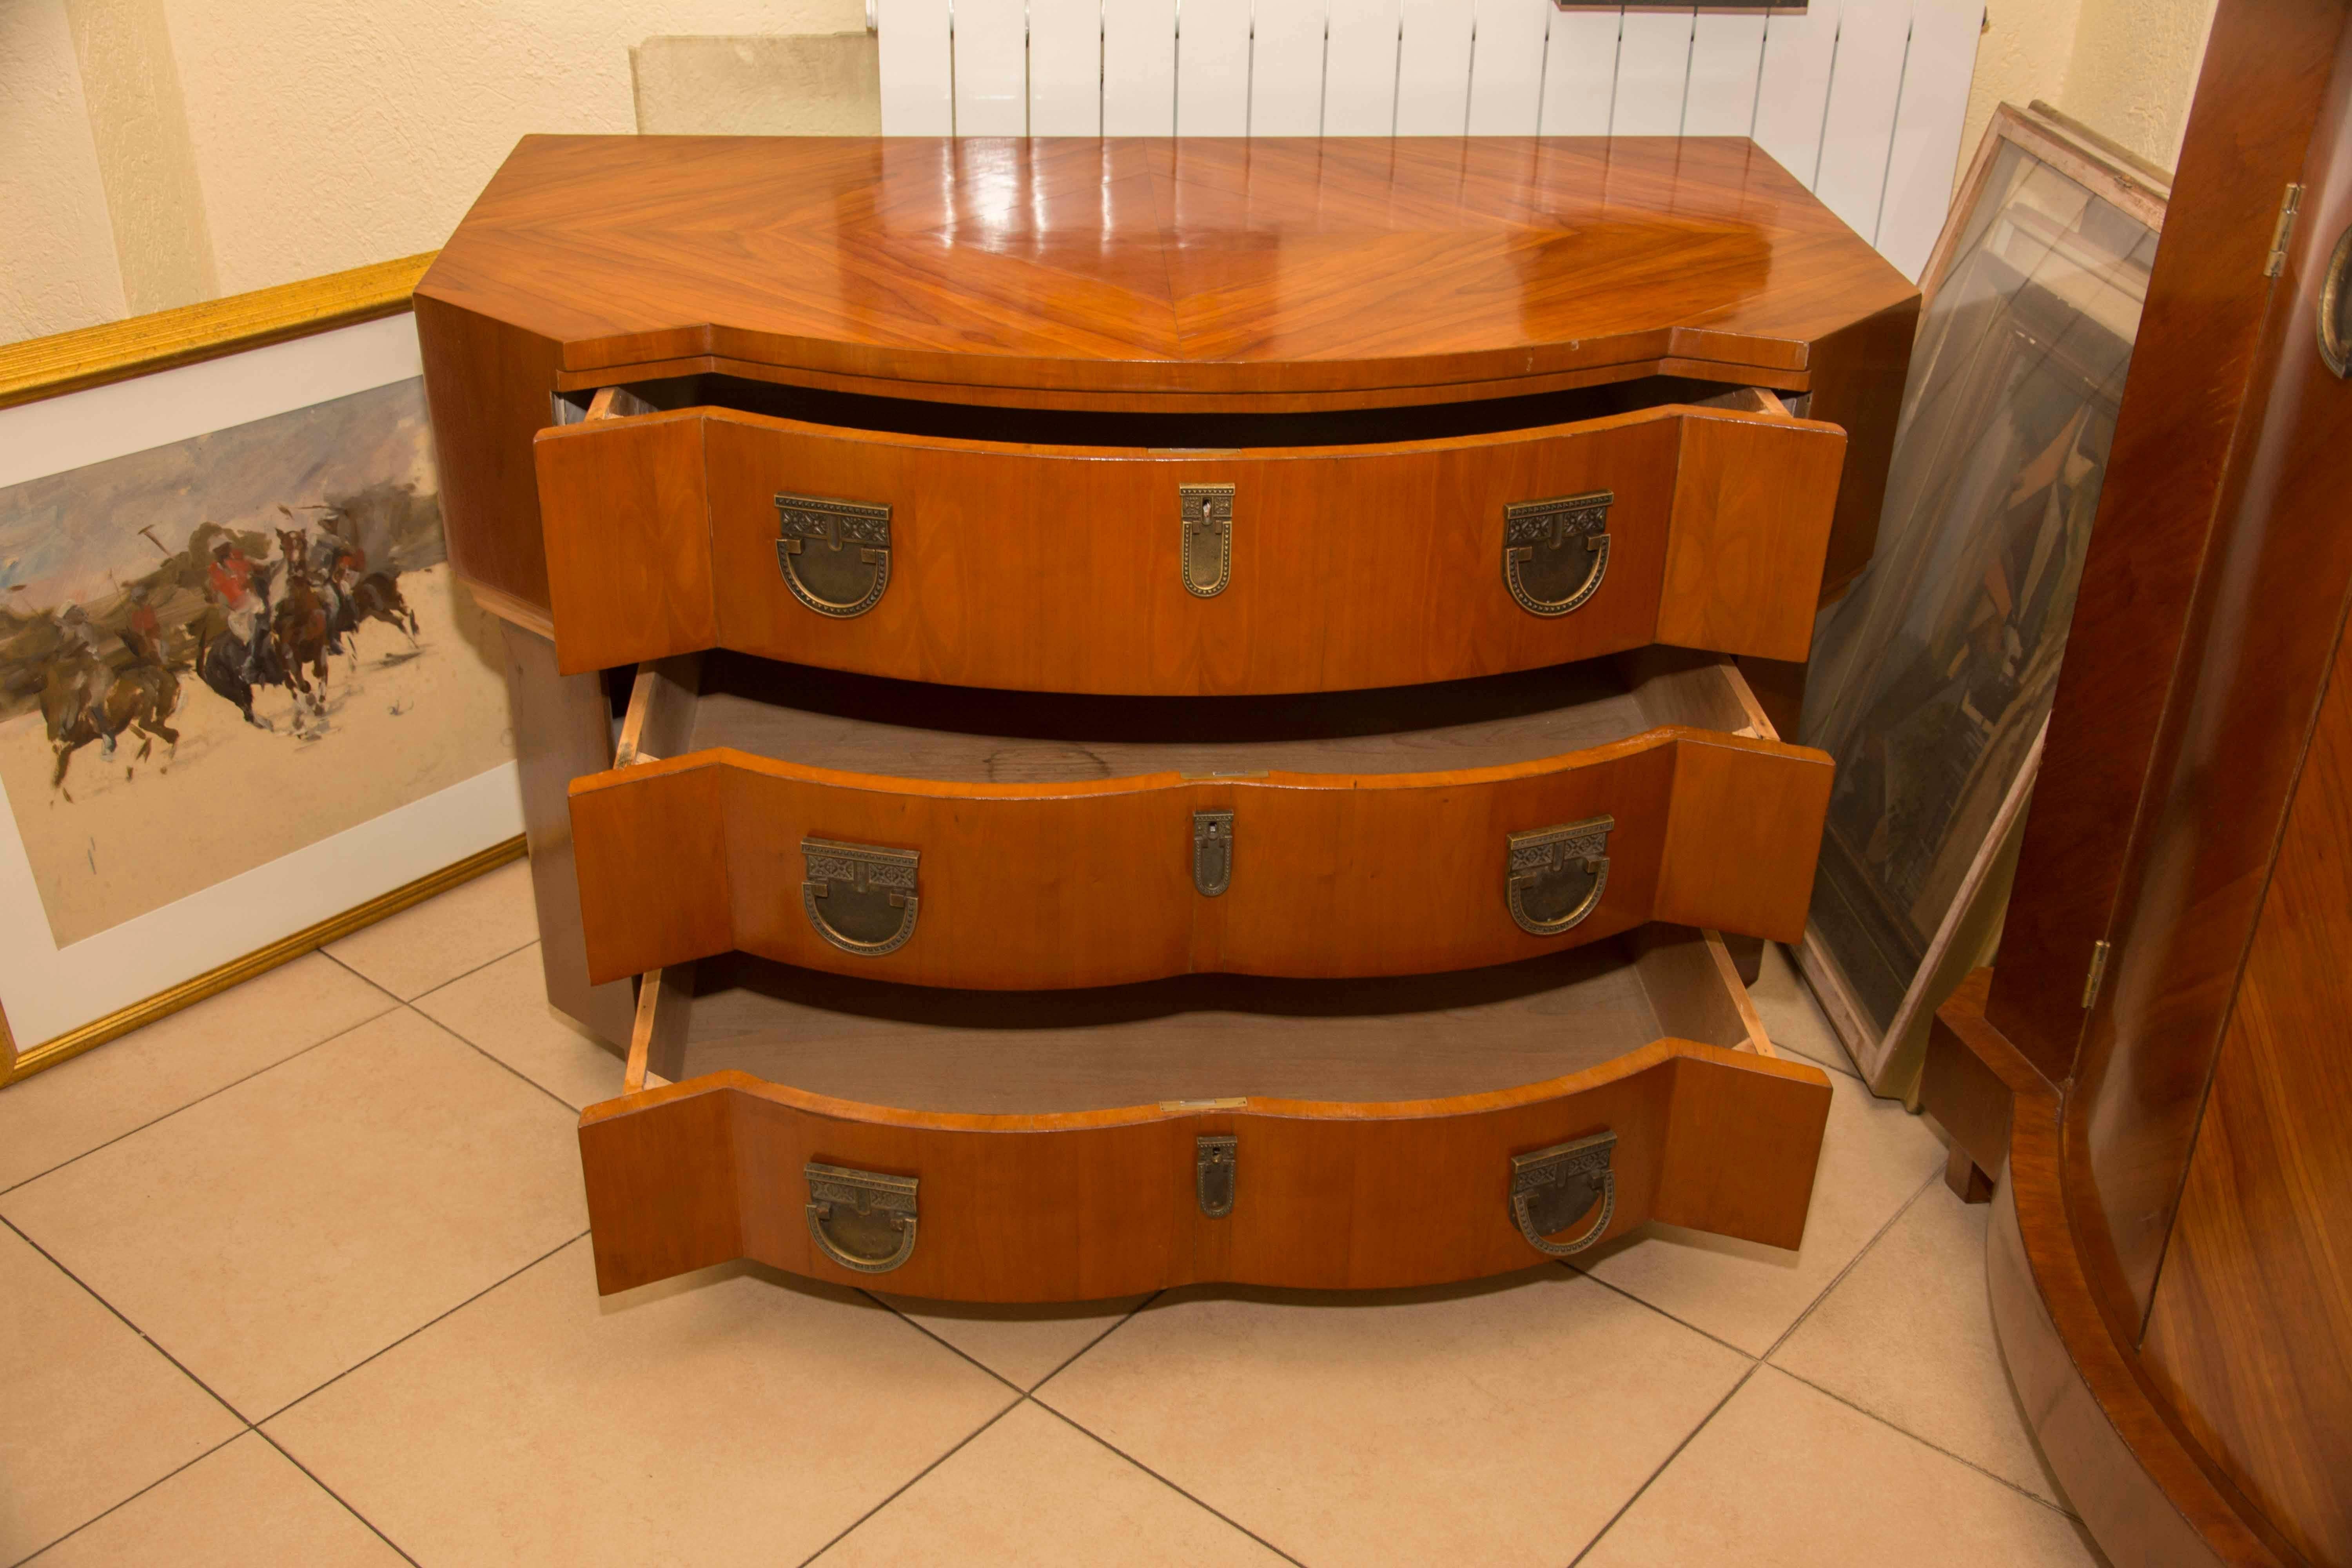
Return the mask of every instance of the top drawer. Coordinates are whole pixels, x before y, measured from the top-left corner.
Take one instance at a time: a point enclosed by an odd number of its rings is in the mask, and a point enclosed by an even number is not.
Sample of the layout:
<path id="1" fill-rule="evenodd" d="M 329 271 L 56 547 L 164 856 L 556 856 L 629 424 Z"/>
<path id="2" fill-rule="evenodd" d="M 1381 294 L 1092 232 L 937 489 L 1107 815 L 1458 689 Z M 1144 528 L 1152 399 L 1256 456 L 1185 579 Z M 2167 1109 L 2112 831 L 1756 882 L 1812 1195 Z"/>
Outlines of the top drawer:
<path id="1" fill-rule="evenodd" d="M 1769 395 L 1748 394 L 1753 410 L 1683 405 L 1538 428 L 1370 445 L 1202 449 L 1033 445 L 856 429 L 708 406 L 603 419 L 541 431 L 535 451 L 557 655 L 567 673 L 720 648 L 836 669 L 960 686 L 1114 694 L 1252 694 L 1415 685 L 1549 666 L 1654 645 L 1795 660 L 1807 653 L 1846 439 L 1837 426 L 1790 418 Z"/>

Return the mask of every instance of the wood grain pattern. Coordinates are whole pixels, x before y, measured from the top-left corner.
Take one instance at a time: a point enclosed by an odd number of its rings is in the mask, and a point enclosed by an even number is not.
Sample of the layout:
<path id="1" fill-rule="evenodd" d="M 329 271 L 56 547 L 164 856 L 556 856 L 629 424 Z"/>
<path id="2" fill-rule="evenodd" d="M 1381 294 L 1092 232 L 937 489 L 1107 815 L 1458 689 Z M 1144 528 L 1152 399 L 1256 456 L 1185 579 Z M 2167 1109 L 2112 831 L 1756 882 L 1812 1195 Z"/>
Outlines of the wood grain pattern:
<path id="1" fill-rule="evenodd" d="M 2072 1075 L 2084 1019 L 2079 1004 L 2093 944 L 2110 934 L 2140 793 L 2157 756 L 2158 721 L 2182 661 L 2190 598 L 2223 502 L 2225 472 L 2249 400 L 2273 293 L 2263 265 L 2285 184 L 2299 179 L 2328 84 L 2344 15 L 2336 0 L 2256 0 L 2219 9 L 2144 311 L 2073 619 L 1988 1015 L 2054 1081 Z M 2307 212 L 2300 226 L 2308 239 L 2318 226 Z M 2307 342 L 2309 320 L 2294 324 Z"/>
<path id="2" fill-rule="evenodd" d="M 1738 138 L 1040 141 L 530 137 L 494 178 L 419 289 L 428 378 L 445 423 L 466 420 L 442 445 L 447 513 L 461 575 L 529 606 L 547 604 L 535 497 L 512 445 L 555 390 L 709 371 L 912 398 L 1063 407 L 1295 408 L 1435 404 L 1666 374 L 1801 391 L 1813 384 L 1814 345 L 1829 342 L 1826 390 L 1860 442 L 1830 557 L 1836 572 L 1867 558 L 1916 297 L 1906 281 L 1767 156 Z"/>
<path id="3" fill-rule="evenodd" d="M 811 1159 L 919 1178 L 920 1231 L 912 1258 L 887 1278 L 889 1288 L 928 1297 L 986 1300 L 1086 1300 L 1202 1279 L 1326 1289 L 1433 1283 L 1520 1268 L 1538 1257 L 1518 1236 L 1507 1208 L 1509 1155 L 1606 1127 L 1618 1132 L 1616 1234 L 1652 1217 L 1788 1247 L 1800 1241 L 1830 1089 L 1821 1070 L 1723 1045 L 1661 1037 L 1589 1070 L 1546 1082 L 1443 1100 L 1378 1103 L 1246 1099 L 1237 1105 L 1148 1105 L 1044 1115 L 919 1112 L 832 1098 L 730 1070 L 590 1107 L 580 1125 L 601 1289 L 609 1292 L 739 1255 L 826 1280 L 864 1282 L 818 1254 L 806 1234 L 801 1167 Z M 1230 1218 L 1202 1217 L 1193 1190 L 1194 1138 L 1204 1131 L 1238 1137 L 1237 1202 Z"/>
<path id="4" fill-rule="evenodd" d="M 1656 919 L 1784 938 L 1801 928 L 1832 770 L 1819 752 L 1720 732 L 1738 711 L 1737 671 L 1719 663 L 1659 670 L 1639 684 L 1650 705 L 1622 695 L 1446 729 L 1338 733 L 1327 739 L 1109 743 L 1050 734 L 1025 741 L 911 730 L 770 706 L 764 732 L 739 721 L 683 757 L 575 780 L 571 805 L 592 973 L 610 979 L 735 949 L 803 966 L 926 984 L 995 989 L 1102 985 L 1202 971 L 1302 976 L 1419 973 L 1507 962 L 1601 938 Z M 878 958 L 841 953 L 812 930 L 798 896 L 803 837 L 916 849 L 922 855 L 915 937 Z M 1503 897 L 1508 833 L 1612 815 L 1608 879 L 1598 909 L 1565 936 L 1539 939 L 1514 924 Z M 1235 871 L 1230 891 L 1206 900 L 1192 886 L 1192 813 L 1234 811 Z M 1404 694 L 1314 700 L 1341 708 L 1385 706 L 1400 726 L 1414 717 Z M 1282 718 L 1314 738 L 1314 707 L 1292 699 Z M 1475 704 L 1478 686 L 1432 699 Z M 1586 708 L 1613 715 L 1605 724 L 1575 722 Z M 764 733 L 764 755 L 740 746 Z"/>
<path id="5" fill-rule="evenodd" d="M 2229 1020 L 2149 1315 L 2143 1352 L 2152 1376 L 2198 1440 L 2297 1549 L 2315 1563 L 2352 1559 L 2352 1056 L 2342 1047 L 2352 994 L 2344 957 L 2352 951 L 2352 644 L 2339 643 L 2326 699 Z"/>
<path id="6" fill-rule="evenodd" d="M 1966 1055 L 2011 1098 L 1998 1114 L 2010 1125 L 1987 1242 L 1987 1273 L 1993 1319 L 2012 1383 L 2038 1447 L 2083 1520 L 2112 1562 L 2281 1568 L 2292 1561 L 2250 1518 L 2246 1500 L 2210 1471 L 2179 1426 L 2177 1413 L 2154 1394 L 2136 1354 L 2110 1335 L 2108 1317 L 2084 1269 L 2063 1184 L 2061 1091 L 1981 1013 L 1983 992 L 1972 984 L 1939 1008 L 1931 1029 L 1930 1059 Z M 1923 1104 L 1929 1114 L 1970 1125 L 1967 1110 L 1937 1093 L 1933 1078 L 1922 1079 Z"/>
<path id="7" fill-rule="evenodd" d="M 2340 523 L 2347 466 L 2335 456 L 2352 450 L 2352 395 L 2318 356 L 2313 323 L 2328 260 L 2352 218 L 2352 38 L 2338 7 L 2330 103 L 2313 130 L 2303 211 L 2267 323 L 2201 580 L 2182 634 L 2180 665 L 2157 738 L 2132 847 L 2119 881 L 2107 983 L 2084 1037 L 2069 1118 L 2102 1134 L 2075 1140 L 2072 1193 L 2105 1212 L 2086 1232 L 2111 1241 L 2127 1318 L 2144 1321 L 2218 1050 L 2352 585 L 2352 531 Z"/>
<path id="8" fill-rule="evenodd" d="M 1004 689 L 1174 693 L 1317 690 L 1410 684 L 1549 665 L 1660 643 L 1787 659 L 1805 657 L 1845 439 L 1835 427 L 1753 414 L 1669 406 L 1581 425 L 1402 444 L 1185 454 L 1118 447 L 1037 447 L 844 429 L 711 407 L 543 430 L 535 447 L 558 649 L 566 669 L 590 669 L 710 647 L 905 679 Z M 777 562 L 779 490 L 890 506 L 890 584 L 877 605 L 854 619 L 821 616 L 793 598 Z M 1607 569 L 1591 599 L 1566 616 L 1537 616 L 1514 602 L 1502 576 L 1505 510 L 1511 502 L 1612 491 Z M 1232 583 L 1213 599 L 1193 596 L 1181 583 L 1179 486 L 1234 485 Z"/>

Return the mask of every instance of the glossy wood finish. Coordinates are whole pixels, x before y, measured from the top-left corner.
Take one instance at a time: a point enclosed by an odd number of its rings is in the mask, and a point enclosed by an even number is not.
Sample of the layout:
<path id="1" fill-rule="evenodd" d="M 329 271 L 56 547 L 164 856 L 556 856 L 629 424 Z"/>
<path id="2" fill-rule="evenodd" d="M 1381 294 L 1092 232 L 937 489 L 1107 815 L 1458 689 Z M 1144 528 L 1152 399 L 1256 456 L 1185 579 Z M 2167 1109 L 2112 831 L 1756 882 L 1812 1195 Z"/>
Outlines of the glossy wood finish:
<path id="1" fill-rule="evenodd" d="M 711 647 L 885 676 L 977 687 L 1146 693 L 1273 692 L 1408 685 L 1560 663 L 1658 644 L 1792 659 L 1805 657 L 1846 437 L 1836 427 L 1758 414 L 1671 405 L 1581 425 L 1403 444 L 1183 453 L 1123 447 L 1024 447 L 835 427 L 709 407 L 542 430 L 536 459 L 557 645 L 565 669 L 593 669 Z M 889 584 L 875 607 L 851 619 L 818 614 L 792 596 L 777 561 L 779 490 L 889 506 Z M 1606 567 L 1592 597 L 1567 615 L 1538 616 L 1515 602 L 1503 574 L 1505 510 L 1511 503 L 1611 491 Z M 1197 597 L 1183 584 L 1178 487 L 1234 486 L 1231 581 L 1213 597 Z"/>
<path id="2" fill-rule="evenodd" d="M 1622 1054 L 1552 1080 L 1417 1100 L 1370 1102 L 1244 1097 L 1036 1113 L 919 1110 L 842 1099 L 727 1069 L 589 1108 L 580 1124 L 601 1290 L 610 1292 L 743 1255 L 818 1279 L 965 1300 L 1086 1300 L 1208 1279 L 1318 1289 L 1426 1284 L 1506 1271 L 1540 1260 L 1517 1233 L 1507 1207 L 1511 1155 L 1606 1128 L 1617 1131 L 1615 1235 L 1653 1217 L 1787 1247 L 1800 1241 L 1830 1089 L 1819 1068 L 1773 1058 L 1719 944 L 1691 931 L 1663 931 L 1613 964 L 1650 1006 L 1630 1010 Z M 919 1236 L 910 1260 L 885 1277 L 855 1275 L 821 1256 L 808 1239 L 802 1166 L 810 1160 L 919 1177 Z M 1195 1137 L 1226 1131 L 1239 1139 L 1235 1209 L 1222 1220 L 1201 1215 L 1193 1186 Z M 1265 1051 L 1324 1051 L 1328 1026 L 1273 1000 Z M 968 1058 L 982 1041 L 936 1029 L 908 1047 Z M 1450 1032 L 1476 1049 L 1478 1013 Z M 1129 1046 L 1150 1053 L 1150 1022 Z"/>
<path id="3" fill-rule="evenodd" d="M 530 137 L 507 161 L 420 286 L 418 314 L 442 446 L 445 509 L 460 575 L 518 605 L 546 608 L 545 568 L 530 474 L 515 469 L 518 435 L 548 424 L 547 396 L 564 387 L 715 371 L 898 395 L 1064 406 L 1402 406 L 1664 374 L 1806 391 L 1822 372 L 1822 417 L 1854 426 L 1858 450 L 1829 557 L 1835 572 L 1866 559 L 1916 296 L 1907 283 L 1766 155 L 1738 138 L 986 141 Z"/>
<path id="4" fill-rule="evenodd" d="M 2113 922 L 2111 974 L 2077 1061 L 2070 1153 L 2083 1163 L 2070 1191 L 2101 1211 L 2095 1233 L 2113 1243 L 2128 1318 L 2144 1321 L 2225 1026 L 2352 584 L 2352 533 L 2342 514 L 2349 466 L 2328 456 L 2352 451 L 2352 390 L 2320 360 L 2315 329 L 2322 278 L 2339 237 L 2352 223 L 2352 34 L 2338 5 L 2331 104 L 2314 129 L 2302 217 L 2282 276 L 2223 494 L 2221 519 L 2183 637 L 2181 663 L 2158 741 Z"/>
<path id="5" fill-rule="evenodd" d="M 1634 666 L 1632 679 L 1579 668 L 1408 691 L 1244 701 L 1207 715 L 1194 700 L 1035 700 L 876 683 L 818 675 L 734 664 L 739 688 L 706 700 L 689 753 L 574 782 L 572 811 L 591 974 L 607 980 L 736 949 L 816 969 L 932 985 L 1003 989 L 1102 985 L 1205 971 L 1303 977 L 1416 973 L 1504 963 L 1601 938 L 1652 920 L 1710 923 L 1784 939 L 1801 928 L 1832 770 L 1821 753 L 1772 740 L 1730 664 L 1685 659 Z M 800 843 L 809 837 L 919 851 L 919 916 L 911 941 L 880 957 L 843 953 L 815 932 L 802 907 Z M 1595 911 L 1564 936 L 1536 937 L 1516 925 L 1504 900 L 1507 835 L 1612 815 L 1607 883 Z M 1233 810 L 1236 865 L 1230 891 L 1203 898 L 1192 878 L 1192 812 Z M 1125 715 L 1143 731 L 1105 731 Z"/>
<path id="6" fill-rule="evenodd" d="M 2344 12 L 2336 0 L 2233 0 L 2219 8 L 2149 288 L 2077 601 L 1988 1015 L 2053 1081 L 2068 1076 L 2084 1021 L 2080 999 L 2093 943 L 2109 935 L 2143 785 L 2158 751 L 2158 721 L 2179 669 L 2190 598 L 2221 510 L 2228 469 L 2273 305 L 2263 266 L 2285 184 L 2298 179 L 2328 84 Z M 2318 226 L 2307 212 L 2299 226 L 2307 247 Z"/>
<path id="7" fill-rule="evenodd" d="M 2051 1464 L 2116 1562 L 2332 1563 L 2351 1561 L 2352 1304 L 2342 1258 L 2352 1240 L 2343 955 L 2352 933 L 2352 689 L 2340 637 L 2352 594 L 2352 543 L 2341 524 L 2352 389 L 2319 364 L 2314 330 L 2320 269 L 2352 220 L 2352 9 L 2337 0 L 2223 0 L 2158 261 L 2002 947 L 1979 1017 L 1959 1004 L 1941 1016 L 1922 1100 L 1966 1138 L 1974 1163 L 2002 1113 L 1989 1081 L 2008 1090 L 2011 1225 L 1998 1215 L 1987 1261 L 2006 1356 Z M 2277 189 L 2292 178 L 2308 186 L 2277 283 L 2258 282 Z M 2084 978 L 2090 941 L 2114 942 L 2104 986 L 2086 1016 Z"/>
<path id="8" fill-rule="evenodd" d="M 2352 1563 L 2352 1055 L 2345 1047 L 2352 1005 L 2352 643 L 2339 642 L 2327 690 L 2230 1016 L 2147 1321 L 2144 1355 L 2153 1379 L 2203 1448 L 2304 1555 L 2317 1563 Z"/>

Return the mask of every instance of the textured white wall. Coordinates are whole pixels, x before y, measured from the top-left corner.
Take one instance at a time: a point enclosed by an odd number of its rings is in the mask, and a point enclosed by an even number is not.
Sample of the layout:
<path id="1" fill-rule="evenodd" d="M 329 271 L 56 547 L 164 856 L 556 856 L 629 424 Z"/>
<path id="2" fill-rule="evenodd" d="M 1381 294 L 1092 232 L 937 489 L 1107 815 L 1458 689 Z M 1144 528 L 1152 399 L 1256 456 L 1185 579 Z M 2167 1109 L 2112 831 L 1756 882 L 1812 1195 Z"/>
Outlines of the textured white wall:
<path id="1" fill-rule="evenodd" d="M 1985 29 L 1980 38 L 1955 180 L 1969 166 L 1993 110 L 2004 100 L 2022 107 L 2040 98 L 2063 109 L 2067 79 L 2084 0 L 1986 0 Z"/>
<path id="2" fill-rule="evenodd" d="M 2062 109 L 2143 156 L 2168 168 L 2176 165 L 2217 0 L 2081 0 L 2081 16 L 2069 67 Z"/>
<path id="3" fill-rule="evenodd" d="M 830 32 L 864 27 L 863 0 L 663 0 L 660 4 L 582 5 L 576 0 L 502 0 L 495 5 L 425 0 L 166 0 L 223 292 L 238 292 L 437 247 L 519 137 L 528 132 L 631 132 L 635 128 L 628 48 L 653 35 Z"/>
<path id="4" fill-rule="evenodd" d="M 0 0 L 0 342 L 119 319 L 125 308 L 102 182 L 62 0 Z"/>

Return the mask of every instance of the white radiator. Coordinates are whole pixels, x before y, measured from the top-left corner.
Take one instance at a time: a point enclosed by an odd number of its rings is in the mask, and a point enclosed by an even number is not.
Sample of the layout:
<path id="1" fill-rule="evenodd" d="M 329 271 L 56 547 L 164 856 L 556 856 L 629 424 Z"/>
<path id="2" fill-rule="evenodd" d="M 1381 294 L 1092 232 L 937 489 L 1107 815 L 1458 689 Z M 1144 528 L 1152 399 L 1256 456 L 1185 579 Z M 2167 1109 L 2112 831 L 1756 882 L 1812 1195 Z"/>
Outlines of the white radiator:
<path id="1" fill-rule="evenodd" d="M 877 0 L 885 134 L 969 136 L 1621 134 L 1749 135 L 1915 280 L 1946 216 L 1983 13 L 1983 0 L 1813 0 L 1804 14 L 1738 15 L 1643 5 L 1618 12 L 1559 11 L 1548 0 Z"/>

